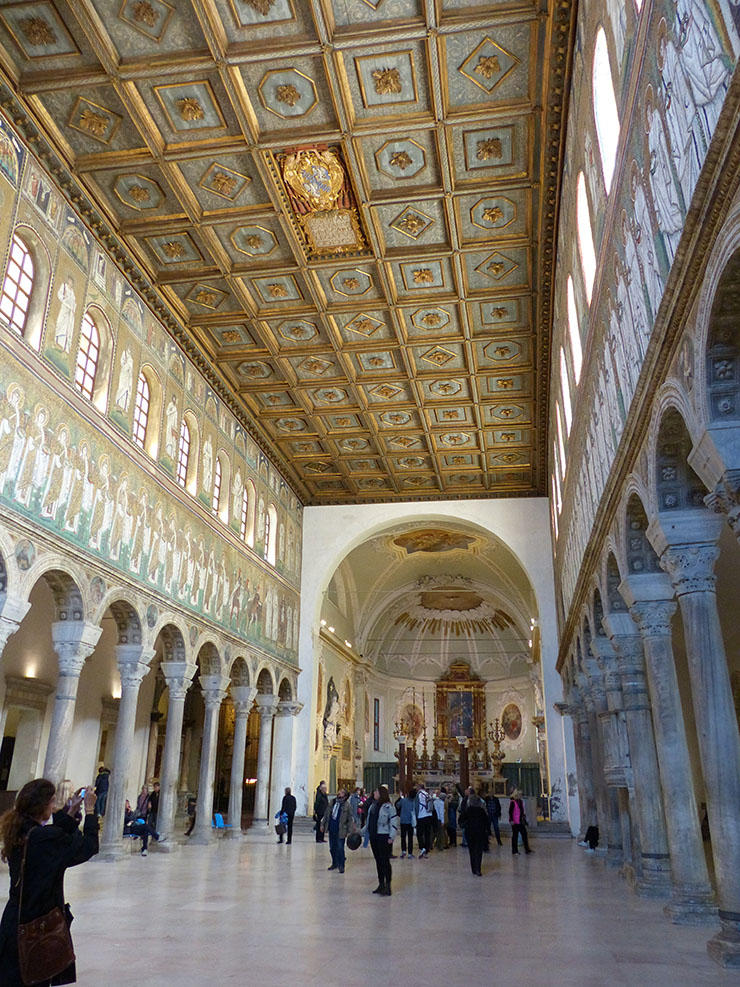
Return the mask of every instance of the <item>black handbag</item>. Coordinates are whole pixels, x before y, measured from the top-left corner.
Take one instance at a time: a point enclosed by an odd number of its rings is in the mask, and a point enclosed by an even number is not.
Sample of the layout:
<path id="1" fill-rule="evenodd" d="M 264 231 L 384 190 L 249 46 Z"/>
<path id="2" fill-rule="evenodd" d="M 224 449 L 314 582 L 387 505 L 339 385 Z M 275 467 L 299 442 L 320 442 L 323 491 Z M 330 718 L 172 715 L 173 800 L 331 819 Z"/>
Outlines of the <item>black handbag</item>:
<path id="1" fill-rule="evenodd" d="M 26 836 L 19 885 L 19 916 L 17 940 L 20 972 L 24 984 L 28 987 L 48 981 L 65 970 L 75 962 L 75 955 L 67 921 L 62 909 L 56 906 L 46 914 L 26 923 L 21 923 L 24 878 L 28 841 Z"/>

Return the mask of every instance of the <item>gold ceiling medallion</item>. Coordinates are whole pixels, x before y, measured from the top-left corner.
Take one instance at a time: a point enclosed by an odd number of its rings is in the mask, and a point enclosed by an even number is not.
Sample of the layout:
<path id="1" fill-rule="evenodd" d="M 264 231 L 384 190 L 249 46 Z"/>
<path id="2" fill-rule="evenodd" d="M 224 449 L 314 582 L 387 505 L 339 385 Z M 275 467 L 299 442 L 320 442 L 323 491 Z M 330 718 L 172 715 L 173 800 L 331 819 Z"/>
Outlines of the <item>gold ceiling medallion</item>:
<path id="1" fill-rule="evenodd" d="M 140 211 L 155 209 L 161 204 L 165 197 L 163 191 L 154 180 L 140 174 L 118 175 L 114 183 L 114 192 L 123 204 L 135 210 Z"/>
<path id="2" fill-rule="evenodd" d="M 276 5 L 276 0 L 240 0 L 248 7 L 250 7 L 259 14 L 266 17 Z"/>
<path id="3" fill-rule="evenodd" d="M 361 313 L 356 316 L 344 327 L 364 337 L 370 337 L 381 328 L 384 324 L 383 322 L 363 313 Z"/>
<path id="4" fill-rule="evenodd" d="M 367 110 L 379 106 L 392 106 L 418 102 L 418 94 L 413 52 L 408 49 L 368 55 L 356 56 L 354 60 L 363 104 Z"/>
<path id="5" fill-rule="evenodd" d="M 215 194 L 230 201 L 234 201 L 244 188 L 251 182 L 251 178 L 214 161 L 207 169 L 198 183 L 199 187 Z"/>
<path id="6" fill-rule="evenodd" d="M 388 400 L 392 399 L 402 393 L 402 388 L 396 385 L 388 383 L 384 383 L 376 386 L 370 390 L 370 393 L 375 396 Z"/>
<path id="7" fill-rule="evenodd" d="M 408 206 L 389 224 L 390 228 L 398 231 L 413 240 L 417 240 L 429 227 L 433 225 L 434 220 L 416 208 Z"/>
<path id="8" fill-rule="evenodd" d="M 162 245 L 162 249 L 166 256 L 171 259 L 180 259 L 185 253 L 185 248 L 183 244 L 177 241 L 167 241 Z"/>
<path id="9" fill-rule="evenodd" d="M 432 309 L 420 309 L 412 313 L 411 318 L 411 323 L 415 328 L 425 330 L 437 330 L 442 329 L 449 325 L 451 320 L 449 314 L 446 310 L 439 308 Z"/>
<path id="10" fill-rule="evenodd" d="M 68 126 L 86 135 L 103 144 L 108 145 L 113 140 L 123 120 L 122 116 L 83 97 L 78 97 L 68 121 Z"/>
<path id="11" fill-rule="evenodd" d="M 427 261 L 423 266 L 408 262 L 400 264 L 400 268 L 405 290 L 426 290 L 430 288 L 445 288 L 445 277 L 441 262 L 437 260 Z"/>
<path id="12" fill-rule="evenodd" d="M 474 269 L 479 273 L 495 281 L 499 281 L 513 273 L 519 266 L 519 264 L 507 256 L 497 251 L 491 255 Z"/>
<path id="13" fill-rule="evenodd" d="M 458 71 L 480 89 L 489 94 L 512 72 L 519 63 L 519 59 L 514 55 L 496 43 L 489 37 L 485 37 L 459 67 Z"/>
<path id="14" fill-rule="evenodd" d="M 185 296 L 186 300 L 194 302 L 203 307 L 212 310 L 216 310 L 222 303 L 227 296 L 227 293 L 213 286 L 208 285 L 196 284 Z"/>
<path id="15" fill-rule="evenodd" d="M 435 279 L 434 274 L 430 269 L 426 268 L 418 269 L 413 271 L 413 283 L 421 285 L 433 284 Z"/>
<path id="16" fill-rule="evenodd" d="M 445 366 L 446 364 L 455 359 L 455 354 L 441 347 L 434 347 L 422 355 L 422 359 L 439 367 Z"/>
<path id="17" fill-rule="evenodd" d="M 202 130 L 225 130 L 227 126 L 226 121 L 217 102 L 210 80 L 203 79 L 186 83 L 172 83 L 153 86 L 153 90 L 163 110 L 169 127 L 174 131 L 181 133 Z"/>
<path id="18" fill-rule="evenodd" d="M 160 42 L 164 37 L 175 8 L 163 0 L 122 0 L 118 15 L 119 20 L 156 42 Z"/>
<path id="19" fill-rule="evenodd" d="M 205 119 L 205 111 L 196 97 L 185 97 L 175 101 L 175 104 L 182 119 L 187 122 L 191 122 Z"/>
<path id="20" fill-rule="evenodd" d="M 365 271 L 358 269 L 352 270 L 344 270 L 336 271 L 331 277 L 329 282 L 332 288 L 336 293 L 346 297 L 353 296 L 363 295 L 370 291 L 373 287 L 373 280 L 370 274 Z"/>
<path id="21" fill-rule="evenodd" d="M 293 108 L 298 102 L 300 98 L 300 94 L 296 87 L 292 84 L 285 84 L 276 87 L 276 98 L 278 102 L 283 103 Z"/>
<path id="22" fill-rule="evenodd" d="M 30 16 L 20 21 L 19 24 L 28 42 L 33 46 L 39 46 L 52 45 L 56 43 L 57 39 L 56 35 L 52 27 L 42 18 L 34 16 Z"/>
<path id="23" fill-rule="evenodd" d="M 309 256 L 325 256 L 365 250 L 366 244 L 359 214 L 343 163 L 337 150 L 330 148 L 309 148 L 279 156 L 278 162 L 294 216 Z"/>
<path id="24" fill-rule="evenodd" d="M 390 68 L 388 69 L 380 69 L 372 71 L 372 77 L 375 91 L 378 95 L 397 94 L 402 93 L 402 82 L 398 68 Z"/>
<path id="25" fill-rule="evenodd" d="M 263 105 L 266 110 L 282 119 L 289 119 L 306 116 L 313 111 L 318 104 L 318 94 L 313 79 L 304 73 L 293 67 L 268 70 L 258 84 L 258 94 Z"/>
<path id="26" fill-rule="evenodd" d="M 15 42 L 28 59 L 35 59 L 79 54 L 77 47 L 52 3 L 45 2 L 26 2 L 3 4 L 0 13 L 0 18 Z"/>

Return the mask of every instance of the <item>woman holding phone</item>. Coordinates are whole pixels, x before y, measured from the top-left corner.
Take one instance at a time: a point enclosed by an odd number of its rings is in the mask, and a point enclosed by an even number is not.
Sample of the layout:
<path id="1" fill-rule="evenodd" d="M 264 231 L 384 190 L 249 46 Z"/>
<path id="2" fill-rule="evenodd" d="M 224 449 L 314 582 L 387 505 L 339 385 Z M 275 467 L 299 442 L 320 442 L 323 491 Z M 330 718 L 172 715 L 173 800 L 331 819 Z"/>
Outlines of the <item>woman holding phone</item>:
<path id="1" fill-rule="evenodd" d="M 78 790 L 60 810 L 54 811 L 56 792 L 54 784 L 46 779 L 37 779 L 27 783 L 18 793 L 14 807 L 0 817 L 0 856 L 8 863 L 10 872 L 10 896 L 0 923 L 0 980 L 4 987 L 23 987 L 18 951 L 18 923 L 28 923 L 47 914 L 57 907 L 63 911 L 68 927 L 73 917 L 64 900 L 64 873 L 67 868 L 85 862 L 98 852 L 98 821 L 95 811 L 96 794 L 93 786 Z M 74 961 L 63 970 L 41 983 L 40 987 L 76 983 L 76 971 Z M 78 827 L 84 807 L 85 817 L 82 832 Z M 21 915 L 18 909 L 22 898 Z"/>

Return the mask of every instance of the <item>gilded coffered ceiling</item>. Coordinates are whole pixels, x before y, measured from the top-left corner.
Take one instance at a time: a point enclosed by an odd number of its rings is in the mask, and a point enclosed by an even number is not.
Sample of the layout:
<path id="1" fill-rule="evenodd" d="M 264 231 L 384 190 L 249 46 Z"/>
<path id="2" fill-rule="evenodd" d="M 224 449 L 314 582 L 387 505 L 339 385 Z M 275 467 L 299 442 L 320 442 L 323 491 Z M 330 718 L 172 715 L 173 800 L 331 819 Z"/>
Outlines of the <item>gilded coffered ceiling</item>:
<path id="1" fill-rule="evenodd" d="M 308 503 L 424 497 L 460 497 L 544 493 L 551 280 L 561 154 L 562 100 L 570 58 L 570 3 L 541 0 L 194 0 L 175 4 L 157 0 L 32 0 L 0 4 L 0 65 L 25 107 L 180 321 L 192 342 L 235 396 Z"/>

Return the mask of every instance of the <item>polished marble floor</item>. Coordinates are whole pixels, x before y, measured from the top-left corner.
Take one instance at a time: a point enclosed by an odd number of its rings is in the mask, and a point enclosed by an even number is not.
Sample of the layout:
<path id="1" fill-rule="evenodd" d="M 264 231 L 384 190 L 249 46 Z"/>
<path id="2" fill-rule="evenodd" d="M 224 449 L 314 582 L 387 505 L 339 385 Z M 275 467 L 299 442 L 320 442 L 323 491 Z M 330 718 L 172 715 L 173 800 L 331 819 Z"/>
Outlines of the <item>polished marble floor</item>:
<path id="1" fill-rule="evenodd" d="M 449 850 L 425 860 L 395 860 L 392 898 L 374 896 L 374 867 L 369 849 L 348 854 L 346 873 L 328 872 L 328 848 L 302 838 L 289 847 L 263 842 L 222 840 L 214 847 L 185 847 L 176 855 L 136 854 L 118 864 L 91 862 L 67 873 L 67 895 L 76 917 L 73 929 L 78 959 L 79 983 L 87 987 L 214 987 L 218 985 L 290 985 L 294 987 L 448 987 L 452 984 L 585 987 L 665 987 L 738 987 L 738 973 L 721 970 L 706 956 L 705 943 L 712 930 L 672 926 L 663 916 L 660 903 L 641 900 L 598 857 L 586 855 L 573 841 L 538 839 L 535 855 L 513 857 L 506 846 L 484 856 L 483 879 L 471 876 L 466 850 Z"/>

